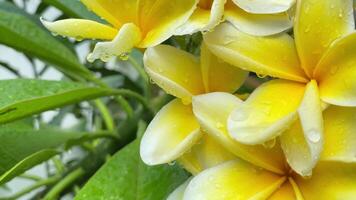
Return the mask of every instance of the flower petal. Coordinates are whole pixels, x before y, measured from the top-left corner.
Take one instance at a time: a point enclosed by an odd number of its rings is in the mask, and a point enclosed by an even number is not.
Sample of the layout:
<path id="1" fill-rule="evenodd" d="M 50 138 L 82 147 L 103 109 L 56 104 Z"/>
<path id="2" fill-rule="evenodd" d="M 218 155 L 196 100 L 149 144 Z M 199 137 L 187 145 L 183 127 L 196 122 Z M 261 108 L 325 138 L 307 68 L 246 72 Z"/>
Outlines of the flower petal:
<path id="1" fill-rule="evenodd" d="M 230 115 L 228 121 L 228 129 L 231 136 L 238 141 L 247 144 L 261 144 L 277 137 L 295 121 L 297 110 L 304 95 L 305 85 L 294 82 L 281 80 L 272 80 L 257 88 L 243 104 L 235 109 Z"/>
<path id="2" fill-rule="evenodd" d="M 261 145 L 257 146 L 245 145 L 237 142 L 230 137 L 227 131 L 227 127 L 226 125 L 227 119 L 231 111 L 242 104 L 241 100 L 229 93 L 216 92 L 193 97 L 193 110 L 203 130 L 218 141 L 228 150 L 235 154 L 235 155 L 256 165 L 277 173 L 283 173 L 284 165 L 283 155 L 277 144 L 273 147 L 275 148 L 267 149 Z"/>
<path id="3" fill-rule="evenodd" d="M 184 106 L 179 99 L 176 99 L 171 102 L 162 108 L 149 125 L 141 141 L 140 154 L 142 159 L 146 164 L 151 165 L 161 164 L 171 162 L 175 160 L 182 155 L 194 145 L 197 140 L 201 138 L 202 134 L 199 128 L 199 125 L 192 112 L 191 106 Z"/>
<path id="4" fill-rule="evenodd" d="M 311 156 L 310 150 L 304 136 L 303 131 L 301 124 L 298 119 L 287 131 L 280 135 L 280 142 L 288 163 L 291 168 L 299 174 L 306 175 L 310 175 L 311 170 L 314 166 L 314 162 Z"/>
<path id="5" fill-rule="evenodd" d="M 289 165 L 294 171 L 303 176 L 310 176 L 313 168 L 318 160 L 313 158 L 302 128 L 300 120 L 297 120 L 292 126 L 279 137 L 281 145 Z"/>
<path id="6" fill-rule="evenodd" d="M 231 160 L 235 160 L 236 156 L 225 149 L 216 139 L 205 133 L 203 137 L 196 145 L 192 147 L 192 149 L 179 158 L 179 162 L 189 171 L 193 174 L 197 174 L 202 171 L 206 169 L 210 168 Z"/>
<path id="7" fill-rule="evenodd" d="M 356 194 L 356 165 L 337 162 L 320 162 L 314 170 L 312 178 L 306 179 L 299 176 L 294 178 L 300 189 L 303 195 L 304 199 L 333 199 L 351 200 L 355 198 Z"/>
<path id="8" fill-rule="evenodd" d="M 294 34 L 297 48 L 301 61 L 302 66 L 308 75 L 312 77 L 313 72 L 324 52 L 332 42 L 340 37 L 353 31 L 355 27 L 353 13 L 352 0 L 301 0 L 297 2 L 297 11 L 294 29 Z"/>
<path id="9" fill-rule="evenodd" d="M 92 53 L 89 54 L 87 58 L 89 62 L 92 62 L 97 59 L 101 59 L 102 61 L 107 62 L 110 58 L 114 56 L 118 56 L 122 57 L 126 56 L 128 52 L 130 52 L 133 47 L 137 46 L 137 45 L 141 40 L 141 34 L 140 30 L 136 25 L 132 23 L 128 23 L 123 25 L 116 36 L 112 41 L 106 42 L 100 42 L 96 44 L 94 49 Z"/>
<path id="10" fill-rule="evenodd" d="M 226 200 L 247 199 L 266 199 L 274 192 L 285 182 L 286 178 L 262 169 L 240 160 L 231 161 L 204 171 L 192 179 L 187 188 L 184 194 L 184 200 L 218 200 L 222 199 Z"/>
<path id="11" fill-rule="evenodd" d="M 204 87 L 201 72 L 200 65 L 197 59 L 192 55 L 182 50 L 166 45 L 160 45 L 155 47 L 149 48 L 146 51 L 144 55 L 144 62 L 145 68 L 151 79 L 158 85 L 168 93 L 180 98 L 185 102 L 190 103 L 192 95 L 196 95 L 204 92 Z"/>
<path id="12" fill-rule="evenodd" d="M 289 181 L 288 183 L 287 180 L 272 196 L 267 199 L 270 200 L 296 200 L 296 197 L 292 186 Z"/>
<path id="13" fill-rule="evenodd" d="M 187 22 L 186 22 L 176 30 L 175 35 L 179 35 L 192 34 L 199 31 L 210 31 L 216 26 L 223 20 L 224 12 L 224 8 L 226 1 L 227 0 L 215 0 L 211 2 L 202 1 L 200 0 L 198 8 L 197 8 Z"/>
<path id="14" fill-rule="evenodd" d="M 290 8 L 292 7 L 295 2 L 295 0 L 285 0 L 281 1 L 269 0 L 232 0 L 234 3 L 247 12 L 252 13 L 265 14 L 274 13 L 278 13 L 286 11 Z"/>
<path id="15" fill-rule="evenodd" d="M 299 63 L 293 40 L 288 34 L 282 34 L 271 37 L 257 37 L 246 34 L 238 30 L 229 23 L 225 23 L 216 27 L 215 31 L 205 34 L 204 37 L 205 42 L 210 50 L 221 59 L 237 67 L 263 75 L 269 75 L 275 77 L 304 82 L 307 82 L 303 70 L 299 67 Z"/>
<path id="16" fill-rule="evenodd" d="M 190 178 L 187 180 L 177 188 L 168 196 L 167 200 L 182 200 L 184 195 L 184 193 L 188 185 L 192 179 L 193 178 Z"/>
<path id="17" fill-rule="evenodd" d="M 346 162 L 356 162 L 356 122 L 355 124 L 356 116 L 356 108 L 331 106 L 323 112 L 325 123 L 325 142 L 324 149 L 321 156 L 321 160 L 335 161 Z"/>
<path id="18" fill-rule="evenodd" d="M 206 92 L 215 92 L 215 91 L 232 93 L 236 91 L 241 86 L 248 76 L 248 72 L 240 69 L 229 64 L 223 61 L 211 53 L 203 42 L 201 49 L 201 67 L 203 80 Z"/>
<path id="19" fill-rule="evenodd" d="M 123 0 L 79 0 L 90 10 L 91 10 L 98 15 L 103 18 L 117 28 L 121 27 L 123 24 L 128 23 L 136 23 L 137 25 L 137 8 L 138 0 L 129 0 L 131 1 Z"/>
<path id="20" fill-rule="evenodd" d="M 140 47 L 144 48 L 153 46 L 157 45 L 161 43 L 173 35 L 178 27 L 184 24 L 189 18 L 193 13 L 199 0 L 139 0 L 139 23 L 142 30 L 143 35 L 145 35 L 144 40 L 140 43 Z"/>
<path id="21" fill-rule="evenodd" d="M 305 91 L 304 97 L 299 108 L 298 107 L 298 112 L 304 135 L 306 139 L 306 142 L 308 146 L 310 151 L 310 155 L 312 163 L 309 163 L 309 171 L 300 171 L 301 174 L 305 176 L 310 176 L 312 168 L 316 165 L 317 161 L 319 160 L 320 154 L 323 148 L 324 138 L 323 139 L 324 133 L 323 120 L 321 103 L 319 95 L 319 90 L 316 81 L 313 80 L 307 84 Z M 304 166 L 308 166 L 308 163 L 304 162 Z"/>
<path id="22" fill-rule="evenodd" d="M 347 36 L 340 39 L 334 42 L 325 54 L 321 60 L 317 68 L 316 74 L 319 79 L 320 83 L 320 89 L 321 97 L 325 102 L 336 105 L 345 106 L 356 106 L 356 81 L 355 77 L 356 73 L 356 33 L 352 33 Z"/>
<path id="23" fill-rule="evenodd" d="M 70 19 L 60 20 L 53 22 L 49 22 L 41 19 L 42 24 L 50 31 L 55 34 L 58 34 L 62 36 L 71 37 L 78 39 L 96 39 L 111 40 L 115 37 L 118 32 L 116 29 L 111 27 L 94 21 L 82 19 Z"/>
<path id="24" fill-rule="evenodd" d="M 228 3 L 226 7 L 225 16 L 226 20 L 233 24 L 236 28 L 244 32 L 252 35 L 261 36 L 274 35 L 272 34 L 280 33 L 286 30 L 292 28 L 293 24 L 291 17 L 289 16 L 287 12 L 275 14 L 252 14 L 245 11 L 238 7 L 232 3 Z"/>
<path id="25" fill-rule="evenodd" d="M 191 34 L 204 30 L 204 29 L 207 25 L 209 23 L 210 17 L 210 12 L 207 10 L 202 9 L 198 7 L 194 12 L 190 18 L 182 25 L 178 27 L 175 31 L 174 35 L 186 35 Z"/>

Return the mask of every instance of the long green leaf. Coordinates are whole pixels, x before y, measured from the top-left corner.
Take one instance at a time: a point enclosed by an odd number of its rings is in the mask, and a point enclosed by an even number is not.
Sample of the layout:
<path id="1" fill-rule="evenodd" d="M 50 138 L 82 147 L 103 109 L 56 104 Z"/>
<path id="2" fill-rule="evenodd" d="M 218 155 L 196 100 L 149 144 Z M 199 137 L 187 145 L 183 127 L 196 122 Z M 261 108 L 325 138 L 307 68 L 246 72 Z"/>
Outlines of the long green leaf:
<path id="1" fill-rule="evenodd" d="M 151 167 L 145 165 L 141 160 L 139 154 L 139 140 L 136 141 L 128 145 L 122 150 L 115 154 L 88 182 L 75 198 L 75 200 L 87 200 L 108 199 L 143 200 L 164 200 L 174 189 L 188 178 L 188 174 L 176 165 L 172 166 L 166 165 Z"/>
<path id="2" fill-rule="evenodd" d="M 35 153 L 25 158 L 18 163 L 7 171 L 2 175 L 0 177 L 0 185 L 2 185 L 6 183 L 16 177 L 22 174 L 33 167 L 45 161 L 58 154 L 59 152 L 53 149 L 46 149 Z"/>
<path id="3" fill-rule="evenodd" d="M 4 44 L 15 49 L 30 55 L 37 57 L 50 64 L 52 64 L 58 69 L 71 77 L 78 79 L 82 79 L 93 80 L 94 78 L 91 72 L 82 65 L 78 60 L 75 54 L 71 51 L 63 44 L 54 38 L 48 31 L 43 28 L 37 20 L 37 23 L 32 20 L 21 10 L 6 2 L 0 2 L 0 43 Z"/>
<path id="4" fill-rule="evenodd" d="M 30 126 L 21 121 L 19 122 L 13 123 L 0 126 L 0 185 L 38 164 L 51 157 L 56 154 L 55 148 L 63 144 L 72 139 L 76 139 L 82 137 L 85 133 L 70 132 L 54 129 L 35 130 Z"/>
<path id="5" fill-rule="evenodd" d="M 113 94 L 111 90 L 97 87 L 88 86 L 81 84 L 72 82 L 58 81 L 32 80 L 28 79 L 14 79 L 10 80 L 0 80 L 0 92 L 2 95 L 0 99 L 0 124 L 3 123 L 8 122 L 48 110 L 75 103 L 86 100 L 88 100 L 103 96 L 108 96 Z"/>

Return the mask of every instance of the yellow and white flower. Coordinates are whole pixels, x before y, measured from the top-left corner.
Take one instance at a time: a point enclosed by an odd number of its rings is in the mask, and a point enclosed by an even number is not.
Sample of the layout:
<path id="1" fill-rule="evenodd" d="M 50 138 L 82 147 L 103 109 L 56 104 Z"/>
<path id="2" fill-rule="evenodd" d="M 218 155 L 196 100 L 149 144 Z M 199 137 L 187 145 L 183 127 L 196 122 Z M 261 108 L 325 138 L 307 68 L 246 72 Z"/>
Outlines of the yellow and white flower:
<path id="1" fill-rule="evenodd" d="M 191 102 L 193 96 L 200 94 L 217 91 L 234 92 L 241 86 L 248 74 L 248 73 L 235 67 L 231 66 L 212 55 L 204 45 L 202 46 L 200 60 L 194 56 L 186 52 L 167 45 L 161 45 L 146 49 L 144 56 L 145 68 L 151 79 L 164 90 L 177 98 L 169 103 L 160 110 L 149 125 L 142 139 L 140 150 L 141 157 L 144 162 L 149 165 L 153 165 L 172 162 L 179 158 L 185 153 L 202 138 L 204 134 L 200 127 L 198 122 L 193 114 Z M 192 172 L 197 171 L 197 167 L 190 167 Z M 191 160 L 188 155 L 185 159 Z"/>
<path id="2" fill-rule="evenodd" d="M 293 24 L 292 19 L 293 11 L 292 7 L 295 3 L 295 0 L 286 0 L 282 1 L 270 0 L 200 0 L 197 9 L 186 23 L 177 29 L 176 35 L 192 34 L 192 33 L 200 31 L 206 32 L 207 31 L 211 31 L 221 22 L 226 20 L 231 23 L 240 30 L 246 33 L 254 35 L 270 35 L 282 32 L 292 27 Z"/>
<path id="3" fill-rule="evenodd" d="M 340 106 L 356 106 L 356 38 L 352 0 L 298 0 L 294 30 L 294 38 L 284 33 L 269 37 L 259 37 L 248 35 L 238 30 L 229 24 L 222 24 L 212 32 L 205 35 L 204 40 L 211 51 L 216 55 L 228 63 L 259 74 L 272 76 L 281 79 L 269 81 L 255 90 L 243 105 L 234 110 L 229 117 L 228 127 L 230 135 L 240 142 L 253 145 L 264 143 L 280 136 L 280 141 L 289 163 L 294 170 L 301 175 L 308 176 L 319 159 L 322 152 L 327 130 L 324 126 L 322 111 L 328 106 L 324 103 Z M 348 162 L 355 161 L 355 157 L 349 156 L 343 157 L 337 155 L 334 159 Z M 335 112 L 351 112 L 351 108 L 334 107 Z M 337 121 L 337 115 L 323 116 L 326 121 Z M 352 136 L 346 135 L 338 135 L 341 142 Z M 340 145 L 340 151 L 346 150 L 344 146 Z"/>
<path id="4" fill-rule="evenodd" d="M 192 14 L 195 9 L 197 4 L 197 0 L 162 0 L 158 1 L 152 0 L 80 0 L 84 5 L 109 23 L 109 25 L 99 23 L 94 21 L 82 19 L 70 19 L 60 20 L 53 23 L 41 20 L 45 27 L 54 33 L 64 36 L 73 37 L 79 39 L 96 39 L 105 40 L 105 42 L 99 42 L 95 47 L 94 51 L 88 57 L 89 62 L 99 58 L 106 62 L 111 56 L 118 56 L 125 57 L 130 50 L 134 47 L 143 48 L 151 47 L 161 43 L 173 35 L 177 27 L 185 23 Z"/>
<path id="5" fill-rule="evenodd" d="M 171 194 L 168 199 L 171 200 L 233 200 L 238 199 L 299 200 L 336 199 L 351 200 L 355 198 L 356 194 L 356 164 L 340 158 L 352 158 L 356 149 L 356 133 L 353 131 L 356 127 L 355 122 L 354 124 L 356 108 L 341 108 L 334 106 L 330 106 L 325 112 L 326 122 L 325 145 L 325 149 L 322 156 L 324 159 L 317 164 L 314 170 L 313 176 L 306 178 L 300 175 L 290 168 L 279 151 L 271 151 L 271 149 L 257 149 L 261 146 L 250 146 L 250 153 L 255 147 L 255 153 L 250 157 L 246 158 L 246 154 L 237 154 L 237 157 L 244 158 L 232 160 L 205 170 L 186 182 Z M 230 94 L 224 93 L 212 93 L 210 94 L 205 94 L 194 97 L 193 102 L 194 112 L 200 123 L 201 127 L 216 138 L 227 138 L 228 136 L 226 128 L 214 128 L 216 123 L 219 123 L 224 120 L 226 124 L 229 113 L 227 109 L 233 102 L 238 102 L 239 99 Z M 229 146 L 227 140 L 219 139 L 215 141 L 218 141 L 230 151 L 236 151 L 233 149 L 238 147 L 233 145 Z M 278 150 L 280 145 L 277 141 L 273 149 Z M 296 151 L 295 154 L 300 153 Z"/>

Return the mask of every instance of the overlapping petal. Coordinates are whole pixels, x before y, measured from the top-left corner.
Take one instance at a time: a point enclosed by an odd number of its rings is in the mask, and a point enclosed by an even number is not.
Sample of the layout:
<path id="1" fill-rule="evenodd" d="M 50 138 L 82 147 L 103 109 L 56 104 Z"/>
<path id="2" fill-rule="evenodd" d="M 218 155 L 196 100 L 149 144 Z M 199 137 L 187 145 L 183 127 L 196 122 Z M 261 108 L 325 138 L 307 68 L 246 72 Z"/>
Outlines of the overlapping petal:
<path id="1" fill-rule="evenodd" d="M 163 89 L 168 93 L 180 98 L 184 101 L 188 103 L 191 101 L 191 96 L 199 94 L 204 93 L 204 88 L 199 61 L 192 55 L 186 52 L 167 45 L 158 45 L 160 46 L 153 47 L 146 50 L 144 57 L 144 62 L 146 71 L 149 75 L 152 80 Z"/>
<path id="2" fill-rule="evenodd" d="M 331 104 L 343 106 L 356 106 L 356 78 L 355 80 L 356 72 L 356 33 L 352 33 L 334 42 L 325 54 L 321 60 L 315 72 L 316 77 L 318 77 L 320 84 L 320 90 L 322 100 Z"/>
<path id="3" fill-rule="evenodd" d="M 303 82 L 307 82 L 303 71 L 300 66 L 293 39 L 288 34 L 281 34 L 269 37 L 257 37 L 246 34 L 238 30 L 228 23 L 225 23 L 218 26 L 213 32 L 205 34 L 204 39 L 209 49 L 220 58 L 233 65 L 239 67 L 248 71 L 252 71 L 261 75 L 269 75 L 275 77 L 298 81 Z"/>
<path id="4" fill-rule="evenodd" d="M 301 0 L 297 2 L 297 11 L 294 29 L 294 34 L 298 51 L 301 61 L 302 66 L 308 75 L 312 77 L 313 72 L 319 61 L 325 51 L 333 41 L 353 31 L 355 27 L 352 5 L 353 4 L 352 0 Z"/>
<path id="5" fill-rule="evenodd" d="M 297 121 L 284 133 L 280 137 L 281 144 L 289 164 L 294 171 L 303 176 L 311 176 L 312 170 L 318 162 L 323 149 L 324 139 L 324 132 L 322 112 L 322 107 L 319 95 L 318 88 L 316 81 L 312 81 L 307 84 L 303 99 L 299 108 L 298 107 L 299 120 Z"/>
<path id="6" fill-rule="evenodd" d="M 135 24 L 131 23 L 128 23 L 123 25 L 120 29 L 118 33 L 112 41 L 101 42 L 97 43 L 92 53 L 89 54 L 87 58 L 89 62 L 92 62 L 97 59 L 101 59 L 102 61 L 107 62 L 110 58 L 114 56 L 125 57 L 131 50 L 133 48 L 139 44 L 142 38 L 142 35 L 139 28 Z"/>
<path id="7" fill-rule="evenodd" d="M 336 162 L 320 162 L 317 167 L 313 171 L 313 175 L 311 178 L 307 179 L 297 176 L 294 178 L 300 189 L 303 195 L 304 199 L 341 199 L 350 200 L 355 198 L 356 194 L 356 170 L 355 172 L 356 166 L 355 164 L 351 164 Z"/>
<path id="8" fill-rule="evenodd" d="M 188 21 L 187 21 L 182 25 L 178 27 L 175 31 L 174 35 L 186 35 L 191 34 L 204 30 L 208 23 L 209 23 L 210 17 L 210 11 L 208 10 L 202 9 L 198 7 L 191 16 Z"/>
<path id="9" fill-rule="evenodd" d="M 188 150 L 201 138 L 202 134 L 200 130 L 199 125 L 192 112 L 191 106 L 183 105 L 179 99 L 177 99 L 164 106 L 149 125 L 141 141 L 140 152 L 141 157 L 144 162 L 149 165 L 153 165 L 166 163 L 174 161 Z"/>
<path id="10" fill-rule="evenodd" d="M 94 21 L 82 19 L 66 19 L 64 20 L 60 20 L 53 22 L 48 22 L 44 20 L 41 20 L 42 24 L 49 30 L 54 34 L 58 34 L 63 36 L 72 37 L 78 39 L 95 39 L 112 40 L 118 34 L 118 30 L 110 26 L 99 23 Z"/>
<path id="11" fill-rule="evenodd" d="M 248 72 L 235 67 L 223 61 L 211 53 L 209 49 L 207 48 L 205 44 L 202 44 L 201 51 L 201 66 L 202 76 L 206 92 L 225 92 L 232 93 L 236 91 L 241 86 L 248 76 Z"/>
<path id="12" fill-rule="evenodd" d="M 200 141 L 195 145 L 187 152 L 179 158 L 179 162 L 183 165 L 183 167 L 193 174 L 197 174 L 204 170 L 218 165 L 228 161 L 236 159 L 236 156 L 231 153 L 224 148 L 221 144 L 220 145 L 216 139 L 205 133 Z"/>
<path id="13" fill-rule="evenodd" d="M 238 98 L 231 94 L 218 92 L 212 93 L 197 96 L 193 98 L 193 110 L 203 130 L 209 134 L 222 144 L 227 149 L 239 157 L 256 165 L 277 173 L 282 173 L 284 168 L 284 162 L 282 153 L 277 144 L 274 148 L 268 149 L 264 148 L 262 145 L 256 146 L 245 145 L 237 142 L 230 137 L 227 131 L 227 119 L 231 111 L 238 107 L 243 103 Z"/>
<path id="14" fill-rule="evenodd" d="M 161 43 L 170 37 L 174 34 L 176 29 L 187 21 L 194 11 L 199 0 L 140 0 L 138 6 L 139 6 L 138 13 L 140 27 L 144 37 L 143 41 L 138 45 L 143 48 L 149 47 L 157 45 Z"/>
<path id="15" fill-rule="evenodd" d="M 331 106 L 326 110 L 324 111 L 325 131 L 324 133 L 325 141 L 324 149 L 321 156 L 321 160 L 336 161 L 344 162 L 348 163 L 351 162 L 356 163 L 356 122 L 356 108 L 342 107 L 335 106 Z"/>
<path id="16" fill-rule="evenodd" d="M 286 178 L 257 167 L 240 160 L 234 160 L 204 171 L 192 179 L 187 188 L 184 194 L 184 200 L 215 200 L 222 199 L 226 200 L 247 199 L 266 199 L 277 190 L 284 182 Z"/>
<path id="17" fill-rule="evenodd" d="M 234 3 L 247 12 L 252 13 L 262 14 L 275 13 L 280 13 L 286 11 L 291 8 L 294 4 L 296 0 L 284 0 L 280 1 L 272 0 L 232 0 Z"/>
<path id="18" fill-rule="evenodd" d="M 305 139 L 310 151 L 311 163 L 307 162 L 303 164 L 307 167 L 310 167 L 308 172 L 307 170 L 299 171 L 298 172 L 306 176 L 311 175 L 311 170 L 316 164 L 319 159 L 321 152 L 323 148 L 324 138 L 324 132 L 322 111 L 322 107 L 319 95 L 318 87 L 316 81 L 313 80 L 307 84 L 305 91 L 304 97 L 298 110 L 299 117 L 302 127 Z"/>
<path id="19" fill-rule="evenodd" d="M 288 180 L 288 182 L 286 181 L 279 189 L 268 198 L 268 200 L 304 200 L 302 199 L 297 199 L 292 186 Z"/>
<path id="20" fill-rule="evenodd" d="M 225 19 L 234 25 L 238 29 L 244 32 L 252 35 L 261 36 L 266 36 L 275 34 L 280 33 L 291 28 L 293 24 L 291 17 L 289 16 L 287 12 L 275 14 L 255 14 L 249 13 L 243 10 L 231 2 L 228 2 L 225 9 Z"/>
<path id="21" fill-rule="evenodd" d="M 297 110 L 301 102 L 304 95 L 305 88 L 304 84 L 289 81 L 279 80 L 273 80 L 264 84 L 255 90 L 245 102 L 231 113 L 228 120 L 228 128 L 230 135 L 238 141 L 247 144 L 260 144 L 268 141 L 280 135 L 284 131 L 295 121 L 297 114 Z"/>

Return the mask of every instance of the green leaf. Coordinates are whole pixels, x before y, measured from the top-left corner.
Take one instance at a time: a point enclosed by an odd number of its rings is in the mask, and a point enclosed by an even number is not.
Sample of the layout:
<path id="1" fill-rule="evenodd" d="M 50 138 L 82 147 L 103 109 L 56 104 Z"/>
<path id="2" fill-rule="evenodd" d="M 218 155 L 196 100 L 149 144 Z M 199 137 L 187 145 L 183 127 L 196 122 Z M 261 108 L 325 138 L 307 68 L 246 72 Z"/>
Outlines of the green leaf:
<path id="1" fill-rule="evenodd" d="M 6 2 L 0 2 L 0 43 L 4 44 L 15 49 L 25 53 L 39 58 L 46 62 L 55 66 L 61 71 L 73 78 L 78 79 L 82 79 L 93 80 L 94 78 L 91 72 L 80 63 L 77 58 L 76 55 L 63 44 L 56 39 L 46 30 L 40 25 L 39 20 L 36 22 L 28 17 L 23 11 Z"/>
<path id="2" fill-rule="evenodd" d="M 128 145 L 113 156 L 87 183 L 74 199 L 77 200 L 95 200 L 99 199 L 126 200 L 164 200 L 171 192 L 188 178 L 188 174 L 178 166 L 163 165 L 154 167 L 146 166 L 141 160 L 139 154 L 139 140 L 136 141 Z"/>
<path id="3" fill-rule="evenodd" d="M 21 121 L 19 122 L 13 123 L 0 126 L 0 185 L 10 180 L 14 177 L 21 174 L 36 165 L 48 159 L 57 153 L 56 148 L 61 145 L 72 139 L 76 139 L 83 136 L 85 133 L 74 132 L 70 132 L 54 129 L 35 130 L 27 123 Z"/>
<path id="4" fill-rule="evenodd" d="M 0 100 L 0 124 L 3 123 L 8 122 L 48 110 L 75 103 L 86 100 L 88 100 L 103 96 L 108 96 L 113 94 L 112 90 L 97 87 L 87 86 L 86 85 L 72 82 L 58 81 L 35 80 L 25 79 L 15 79 L 11 80 L 0 80 L 0 93 L 3 94 Z"/>
<path id="5" fill-rule="evenodd" d="M 96 21 L 101 22 L 103 22 L 103 20 L 101 19 L 96 15 L 88 10 L 80 1 L 76 0 L 77 1 L 69 0 L 44 0 L 42 1 L 57 8 L 70 17 L 77 18 L 87 19 Z"/>
<path id="6" fill-rule="evenodd" d="M 45 161 L 58 154 L 59 152 L 53 149 L 47 149 L 35 153 L 25 158 L 18 163 L 10 169 L 0 176 L 0 185 L 2 185 L 13 179 L 15 177 L 22 174 L 33 167 Z"/>

